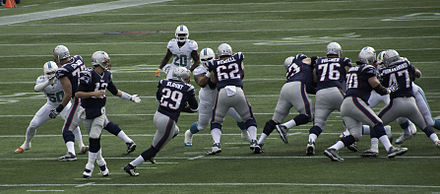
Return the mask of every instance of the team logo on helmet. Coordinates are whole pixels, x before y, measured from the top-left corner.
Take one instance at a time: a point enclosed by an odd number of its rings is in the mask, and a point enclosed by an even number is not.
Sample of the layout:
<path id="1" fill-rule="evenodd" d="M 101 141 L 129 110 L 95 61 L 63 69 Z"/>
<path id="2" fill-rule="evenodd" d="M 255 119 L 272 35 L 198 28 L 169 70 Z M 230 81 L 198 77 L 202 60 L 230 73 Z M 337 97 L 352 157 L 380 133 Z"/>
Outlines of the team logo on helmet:
<path id="1" fill-rule="evenodd" d="M 49 61 L 45 63 L 44 62 L 43 68 L 44 76 L 49 79 L 52 79 L 55 75 L 56 72 L 58 68 L 57 64 L 53 61 Z"/>
<path id="2" fill-rule="evenodd" d="M 189 35 L 189 31 L 187 27 L 184 25 L 180 25 L 176 28 L 175 35 L 175 36 L 179 43 L 180 42 L 184 42 L 188 39 Z"/>
<path id="3" fill-rule="evenodd" d="M 91 59 L 92 62 L 91 62 L 93 66 L 99 66 L 103 68 L 104 70 L 108 70 L 109 68 L 110 57 L 109 56 L 105 51 L 97 51 L 93 53 Z"/>
<path id="4" fill-rule="evenodd" d="M 229 44 L 225 43 L 223 43 L 218 46 L 218 48 L 217 53 L 218 57 L 225 56 L 231 56 L 232 54 L 232 48 Z"/>

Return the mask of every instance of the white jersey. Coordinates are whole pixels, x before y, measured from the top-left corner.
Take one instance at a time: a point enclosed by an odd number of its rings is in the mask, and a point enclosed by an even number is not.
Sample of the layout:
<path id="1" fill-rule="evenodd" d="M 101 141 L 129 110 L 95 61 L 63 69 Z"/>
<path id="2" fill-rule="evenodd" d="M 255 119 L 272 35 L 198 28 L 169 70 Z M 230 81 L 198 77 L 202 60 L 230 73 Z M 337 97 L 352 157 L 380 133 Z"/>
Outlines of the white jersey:
<path id="1" fill-rule="evenodd" d="M 179 48 L 177 39 L 171 39 L 168 43 L 167 47 L 171 52 L 173 55 L 173 59 L 172 64 L 176 66 L 182 66 L 187 68 L 188 69 L 190 68 L 192 59 L 191 54 L 191 52 L 195 50 L 196 52 L 198 49 L 198 45 L 196 41 L 188 39 L 182 47 L 180 47 Z"/>
<path id="2" fill-rule="evenodd" d="M 55 107 L 57 107 L 61 102 L 64 96 L 64 93 L 63 88 L 59 80 L 57 80 L 53 83 L 55 84 L 51 84 L 44 88 L 43 91 L 47 98 L 47 103 Z M 48 78 L 42 75 L 43 76 L 39 76 L 36 81 L 36 84 L 40 84 L 48 80 Z"/>
<path id="3" fill-rule="evenodd" d="M 211 105 L 213 106 L 217 95 L 218 91 L 216 88 L 212 89 L 207 85 L 206 86 L 201 88 L 199 92 L 199 101 L 207 102 Z M 201 65 L 194 69 L 193 74 L 194 76 L 199 75 L 205 74 L 208 72 L 206 68 Z"/>

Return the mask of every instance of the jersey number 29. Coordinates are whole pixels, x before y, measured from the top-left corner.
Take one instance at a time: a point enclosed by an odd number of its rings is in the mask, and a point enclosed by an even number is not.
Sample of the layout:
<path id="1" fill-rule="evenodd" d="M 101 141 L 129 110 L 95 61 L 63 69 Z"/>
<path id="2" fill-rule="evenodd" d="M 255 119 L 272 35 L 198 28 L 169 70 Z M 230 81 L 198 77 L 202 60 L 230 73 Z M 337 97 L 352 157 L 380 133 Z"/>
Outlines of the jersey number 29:
<path id="1" fill-rule="evenodd" d="M 162 91 L 162 96 L 160 100 L 160 104 L 161 106 L 169 108 L 173 110 L 177 110 L 180 106 L 183 97 L 183 93 L 179 91 L 175 90 L 174 91 L 168 88 L 163 88 Z"/>

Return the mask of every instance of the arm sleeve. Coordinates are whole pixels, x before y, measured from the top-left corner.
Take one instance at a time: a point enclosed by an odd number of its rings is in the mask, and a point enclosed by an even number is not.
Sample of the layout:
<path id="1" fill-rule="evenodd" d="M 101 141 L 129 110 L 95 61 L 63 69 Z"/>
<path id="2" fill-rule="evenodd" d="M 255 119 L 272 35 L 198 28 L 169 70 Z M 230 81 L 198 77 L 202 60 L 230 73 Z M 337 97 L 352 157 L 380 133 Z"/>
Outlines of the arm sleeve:
<path id="1" fill-rule="evenodd" d="M 118 90 L 114 84 L 113 82 L 110 82 L 108 85 L 107 89 L 114 95 L 117 95 L 118 91 Z"/>
<path id="2" fill-rule="evenodd" d="M 160 92 L 162 83 L 163 80 L 162 80 L 160 81 L 159 81 L 157 85 L 158 89 L 156 93 L 156 99 L 159 101 L 161 97 L 161 90 Z"/>

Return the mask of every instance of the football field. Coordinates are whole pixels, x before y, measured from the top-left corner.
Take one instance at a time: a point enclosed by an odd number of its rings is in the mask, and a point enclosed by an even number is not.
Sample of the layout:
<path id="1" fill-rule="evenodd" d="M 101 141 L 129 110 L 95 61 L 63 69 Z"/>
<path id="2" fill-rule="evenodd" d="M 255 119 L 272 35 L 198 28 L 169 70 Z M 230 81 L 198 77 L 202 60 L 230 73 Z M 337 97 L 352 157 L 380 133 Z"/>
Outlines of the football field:
<path id="1" fill-rule="evenodd" d="M 200 50 L 206 47 L 216 49 L 219 44 L 227 41 L 235 52 L 243 52 L 245 68 L 244 89 L 258 123 L 258 137 L 262 132 L 266 121 L 271 119 L 281 88 L 285 81 L 284 59 L 302 52 L 308 56 L 324 56 L 326 44 L 335 40 L 341 44 L 344 56 L 356 61 L 358 53 L 363 46 L 373 46 L 377 52 L 387 49 L 395 49 L 423 72 L 422 78 L 414 81 L 424 89 L 433 117 L 440 116 L 440 0 L 315 0 L 222 0 L 96 0 L 92 1 L 70 0 L 23 0 L 15 9 L 0 8 L 0 193 L 56 192 L 69 193 L 356 193 L 440 193 L 439 171 L 440 167 L 440 152 L 419 128 L 416 136 L 402 144 L 410 150 L 401 157 L 387 160 L 385 149 L 380 144 L 380 156 L 376 158 L 363 158 L 345 148 L 339 152 L 345 162 L 331 162 L 322 152 L 337 141 L 343 127 L 339 111 L 333 112 L 328 119 L 325 129 L 316 142 L 316 156 L 305 156 L 309 128 L 313 123 L 295 127 L 289 133 L 289 143 L 284 145 L 275 129 L 265 142 L 264 153 L 256 155 L 249 148 L 249 143 L 242 140 L 239 129 L 231 117 L 227 117 L 223 126 L 222 152 L 214 157 L 205 154 L 213 143 L 208 128 L 193 136 L 193 146 L 185 147 L 183 143 L 184 133 L 197 118 L 197 114 L 182 113 L 177 124 L 181 132 L 156 155 L 157 164 L 145 163 L 137 167 L 138 177 L 131 177 L 123 171 L 123 167 L 150 146 L 155 132 L 153 117 L 158 105 L 155 97 L 158 81 L 165 78 L 165 74 L 155 78 L 154 73 L 165 55 L 168 41 L 174 37 L 175 28 L 182 23 L 189 28 L 189 39 L 197 41 Z M 93 51 L 104 50 L 111 56 L 113 79 L 118 89 L 141 96 L 142 102 L 137 104 L 113 96 L 109 91 L 106 106 L 109 119 L 120 126 L 137 144 L 136 152 L 125 155 L 126 145 L 122 140 L 103 130 L 101 144 L 111 175 L 103 178 L 96 167 L 91 179 L 82 179 L 82 173 L 87 162 L 87 155 L 77 155 L 79 160 L 72 162 L 61 162 L 56 159 L 67 152 L 61 132 L 64 121 L 59 117 L 49 121 L 39 128 L 32 142 L 32 148 L 18 155 L 14 152 L 24 141 L 26 129 L 33 116 L 46 101 L 44 94 L 32 91 L 37 77 L 43 74 L 43 64 L 52 59 L 52 50 L 59 44 L 67 45 L 72 55 L 81 55 L 88 67 L 92 67 L 90 58 Z M 362 150 L 369 149 L 369 138 L 368 134 L 356 144 Z M 398 124 L 392 122 L 393 142 L 402 132 Z M 293 108 L 285 122 L 298 114 Z M 88 145 L 88 137 L 83 129 L 84 140 Z M 373 110 L 379 113 L 383 103 Z"/>

